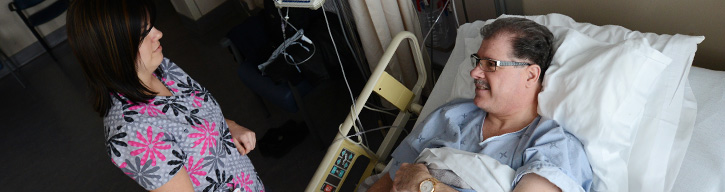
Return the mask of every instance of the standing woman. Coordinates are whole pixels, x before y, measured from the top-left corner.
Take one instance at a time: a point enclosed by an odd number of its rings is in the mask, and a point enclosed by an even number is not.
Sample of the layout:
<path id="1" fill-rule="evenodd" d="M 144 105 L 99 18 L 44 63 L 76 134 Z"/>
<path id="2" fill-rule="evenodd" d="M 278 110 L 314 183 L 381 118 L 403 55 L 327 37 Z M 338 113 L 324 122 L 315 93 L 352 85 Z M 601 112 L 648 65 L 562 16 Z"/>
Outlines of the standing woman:
<path id="1" fill-rule="evenodd" d="M 154 27 L 155 8 L 152 1 L 144 0 L 73 0 L 67 14 L 67 26 L 69 42 L 83 69 L 94 98 L 94 108 L 104 119 L 107 151 L 113 163 L 145 189 L 155 191 L 231 191 L 237 189 L 244 191 L 263 191 L 264 187 L 247 155 L 255 147 L 256 141 L 254 132 L 225 118 L 217 102 L 208 91 L 190 77 L 174 63 L 163 57 L 160 41 L 163 34 Z"/>

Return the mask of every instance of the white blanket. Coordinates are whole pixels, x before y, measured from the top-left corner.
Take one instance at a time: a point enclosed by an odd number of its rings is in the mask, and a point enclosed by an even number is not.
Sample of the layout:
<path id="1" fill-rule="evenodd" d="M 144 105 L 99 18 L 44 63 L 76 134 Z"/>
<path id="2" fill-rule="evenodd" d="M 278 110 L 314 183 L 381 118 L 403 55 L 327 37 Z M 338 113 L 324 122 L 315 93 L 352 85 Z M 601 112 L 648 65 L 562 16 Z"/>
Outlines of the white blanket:
<path id="1" fill-rule="evenodd" d="M 460 179 L 473 189 L 479 192 L 488 192 L 511 191 L 511 187 L 515 174 L 513 169 L 486 155 L 468 152 L 446 147 L 441 148 L 426 149 L 416 158 L 416 163 L 425 163 L 429 169 L 433 169 L 450 170 L 456 174 Z"/>

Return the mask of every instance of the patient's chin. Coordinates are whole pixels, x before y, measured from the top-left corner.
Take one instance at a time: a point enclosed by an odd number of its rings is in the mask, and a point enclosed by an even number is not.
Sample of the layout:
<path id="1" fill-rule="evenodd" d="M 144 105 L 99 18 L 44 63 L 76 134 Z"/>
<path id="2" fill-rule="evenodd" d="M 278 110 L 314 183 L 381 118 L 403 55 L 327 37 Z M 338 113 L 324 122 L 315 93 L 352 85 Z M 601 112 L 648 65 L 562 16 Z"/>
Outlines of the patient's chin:
<path id="1" fill-rule="evenodd" d="M 487 98 L 478 94 L 476 94 L 473 101 L 475 105 L 479 107 L 480 108 L 485 110 L 487 105 L 486 102 L 491 98 Z"/>

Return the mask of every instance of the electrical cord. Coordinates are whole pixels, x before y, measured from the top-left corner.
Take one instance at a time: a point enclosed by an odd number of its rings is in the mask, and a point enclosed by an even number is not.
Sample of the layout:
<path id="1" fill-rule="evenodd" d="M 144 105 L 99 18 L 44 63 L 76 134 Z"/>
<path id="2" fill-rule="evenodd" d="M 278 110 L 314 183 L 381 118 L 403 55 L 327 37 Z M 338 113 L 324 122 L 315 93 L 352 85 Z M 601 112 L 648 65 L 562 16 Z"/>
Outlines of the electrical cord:
<path id="1" fill-rule="evenodd" d="M 389 115 L 394 116 L 398 116 L 390 112 L 374 108 L 370 107 L 369 108 L 366 104 L 364 107 L 364 108 L 374 111 Z"/>
<path id="2" fill-rule="evenodd" d="M 329 33 L 331 42 L 332 42 L 337 58 L 339 64 L 341 68 L 343 76 L 352 102 L 352 107 L 354 108 L 350 111 L 353 113 L 353 120 L 354 121 L 356 121 L 360 124 L 360 128 L 363 132 L 365 131 L 360 121 L 357 117 L 359 113 L 355 110 L 356 106 L 354 98 L 348 81 L 340 57 L 336 44 L 332 35 L 328 20 L 324 6 L 322 6 L 323 15 L 325 19 L 325 23 Z M 353 122 L 353 126 L 356 130 L 356 132 L 360 132 L 355 125 L 355 123 Z M 365 137 L 359 136 L 358 137 L 359 141 L 361 137 L 365 139 L 365 143 L 367 143 L 367 139 Z"/>
<path id="3" fill-rule="evenodd" d="M 447 1 L 443 8 L 441 10 L 439 14 L 434 22 L 431 26 L 431 27 L 424 38 L 421 42 L 425 42 L 425 41 L 429 36 L 435 26 L 436 22 L 437 24 L 439 20 L 442 15 L 445 11 L 447 11 L 446 9 L 448 5 L 451 1 Z M 425 45 L 425 43 L 422 43 L 420 47 L 422 50 Z"/>
<path id="4" fill-rule="evenodd" d="M 289 46 L 296 45 L 300 45 L 304 49 L 309 52 L 311 50 L 300 43 L 295 41 L 281 45 L 283 48 L 281 54 L 284 55 L 285 62 L 289 63 L 288 64 L 296 67 L 297 71 L 301 73 L 301 71 L 298 66 L 299 65 L 304 63 L 313 57 L 316 51 L 316 47 L 314 43 L 303 34 L 303 30 L 299 30 L 292 24 L 288 21 L 289 17 L 289 7 L 286 11 L 286 16 L 283 16 L 280 8 L 277 8 L 278 15 L 280 16 L 282 32 L 283 39 L 287 40 L 286 35 L 286 26 L 288 25 L 297 32 L 302 33 L 300 38 L 304 41 L 312 45 L 312 49 L 311 54 L 300 62 L 296 62 L 292 56 L 285 51 Z M 297 34 L 294 35 L 297 36 Z"/>
<path id="5" fill-rule="evenodd" d="M 305 59 L 300 62 L 295 62 L 293 57 L 291 55 L 286 53 L 286 51 L 282 53 L 285 57 L 284 57 L 286 62 L 290 65 L 295 66 L 300 74 L 301 72 L 301 70 L 297 66 L 304 63 L 310 59 L 312 58 L 316 51 L 316 47 L 314 43 L 311 43 L 312 47 L 312 53 Z M 292 43 L 288 45 L 291 46 L 297 44 L 301 46 L 304 49 L 309 52 L 311 50 L 309 49 L 300 43 L 296 42 L 292 42 Z"/>
<path id="6" fill-rule="evenodd" d="M 356 133 L 362 132 L 366 131 L 365 130 L 362 125 L 362 124 L 359 119 L 355 119 L 358 120 L 354 122 L 352 127 L 353 127 Z M 357 136 L 359 141 L 356 143 L 364 146 L 366 146 L 369 144 L 367 140 L 367 137 L 363 137 L 362 135 L 359 135 Z M 354 111 L 354 106 L 355 105 L 351 106 L 351 111 Z M 361 127 L 359 128 L 358 129 L 358 124 Z M 357 115 L 356 116 L 357 118 Z"/>
<path id="7" fill-rule="evenodd" d="M 333 143 L 343 139 L 345 138 L 349 138 L 357 136 L 366 134 L 366 133 L 380 130 L 384 129 L 393 128 L 397 128 L 397 126 L 381 126 L 383 127 L 374 128 L 363 132 L 359 132 L 351 135 L 345 136 L 345 137 L 334 140 Z M 406 134 L 406 136 L 410 134 L 406 129 L 402 129 Z M 357 144 L 359 144 L 358 142 Z"/>
<path id="8" fill-rule="evenodd" d="M 457 12 L 456 3 L 457 2 L 453 1 L 453 8 L 454 16 L 456 17 L 454 17 L 456 21 L 456 25 L 457 27 L 460 26 L 460 22 L 459 21 Z M 461 0 L 464 2 L 464 7 L 465 5 L 465 0 Z M 465 10 L 465 7 L 464 8 Z"/>
<path id="9" fill-rule="evenodd" d="M 386 114 L 397 117 L 398 116 L 390 112 L 383 110 L 372 107 L 367 107 L 369 106 L 365 105 L 364 108 L 374 111 Z M 415 120 L 417 120 L 417 116 L 416 118 L 409 118 L 408 121 Z M 390 110 L 395 110 L 393 109 L 392 109 Z"/>
<path id="10" fill-rule="evenodd" d="M 290 63 L 287 59 L 292 56 L 288 54 L 287 55 L 286 50 L 289 46 L 297 44 L 308 51 L 310 50 L 303 45 L 297 42 L 295 42 L 301 38 L 305 40 L 303 33 L 304 29 L 300 29 L 294 36 L 287 39 L 278 47 L 275 50 L 271 55 L 269 59 L 263 63 L 258 65 L 257 67 L 263 74 L 267 66 L 273 63 L 274 60 L 281 54 L 289 64 L 295 66 L 300 73 L 302 71 L 296 66 L 301 64 L 309 59 L 312 55 L 306 59 L 299 63 Z M 314 44 L 312 44 L 313 47 L 312 54 L 314 54 L 315 50 Z"/>
<path id="11" fill-rule="evenodd" d="M 285 23 L 289 25 L 296 31 L 298 31 L 298 29 L 292 25 L 292 24 L 288 22 L 289 16 L 289 8 L 287 8 L 287 16 L 283 16 L 280 8 L 277 8 L 277 10 L 281 20 L 283 21 L 282 25 L 285 25 Z M 284 30 L 285 32 L 285 27 L 282 28 L 283 32 L 283 38 L 285 35 Z"/>
<path id="12" fill-rule="evenodd" d="M 338 13 L 337 16 L 340 27 L 344 38 L 347 44 L 349 50 L 350 50 L 353 57 L 353 58 L 358 66 L 358 68 L 362 71 L 361 65 L 360 61 L 349 40 L 348 41 L 348 36 L 347 36 L 345 31 L 346 31 L 343 24 L 342 19 L 340 15 L 342 14 Z M 363 78 L 366 82 L 368 80 L 363 74 Z M 339 9 L 342 9 L 341 6 L 335 6 Z M 338 5 L 337 3 L 334 5 Z"/>
<path id="13" fill-rule="evenodd" d="M 369 105 L 374 108 L 376 108 L 380 110 L 390 111 L 394 110 L 398 110 L 398 108 L 397 107 L 393 107 L 387 108 L 383 107 L 370 103 Z"/>

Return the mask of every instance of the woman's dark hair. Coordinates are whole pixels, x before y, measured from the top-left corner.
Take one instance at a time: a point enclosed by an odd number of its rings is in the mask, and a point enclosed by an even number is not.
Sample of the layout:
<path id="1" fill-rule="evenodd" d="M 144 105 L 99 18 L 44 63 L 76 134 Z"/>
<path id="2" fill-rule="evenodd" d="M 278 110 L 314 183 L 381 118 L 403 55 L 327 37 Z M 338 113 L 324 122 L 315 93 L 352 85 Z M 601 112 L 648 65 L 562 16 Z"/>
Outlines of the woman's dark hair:
<path id="1" fill-rule="evenodd" d="M 139 46 L 153 26 L 155 19 L 155 7 L 152 1 L 142 0 L 73 0 L 67 12 L 67 24 L 68 40 L 84 72 L 89 87 L 92 92 L 94 108 L 101 116 L 105 116 L 112 104 L 111 96 L 118 97 L 119 93 L 134 103 L 145 103 L 153 97 L 156 93 L 148 89 L 140 80 L 137 75 L 137 66 L 136 62 L 139 56 Z"/>
<path id="2" fill-rule="evenodd" d="M 481 28 L 481 34 L 485 40 L 503 34 L 511 34 L 515 36 L 511 39 L 514 56 L 518 58 L 530 60 L 541 67 L 539 82 L 543 81 L 544 75 L 552 60 L 554 53 L 553 42 L 554 38 L 552 33 L 545 27 L 529 19 L 514 17 L 509 17 L 507 18 L 501 18 L 497 19 L 492 23 Z"/>

